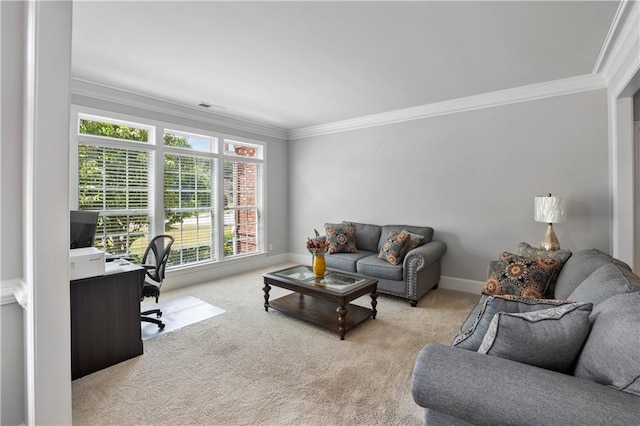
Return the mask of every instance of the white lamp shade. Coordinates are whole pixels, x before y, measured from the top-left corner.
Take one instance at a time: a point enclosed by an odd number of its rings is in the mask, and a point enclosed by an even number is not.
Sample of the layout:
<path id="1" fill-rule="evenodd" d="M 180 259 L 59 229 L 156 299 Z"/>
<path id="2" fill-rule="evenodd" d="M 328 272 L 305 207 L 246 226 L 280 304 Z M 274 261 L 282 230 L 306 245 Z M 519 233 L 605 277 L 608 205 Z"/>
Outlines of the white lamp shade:
<path id="1" fill-rule="evenodd" d="M 555 196 L 535 196 L 535 221 L 547 223 L 561 223 L 566 221 L 566 206 L 564 198 Z"/>

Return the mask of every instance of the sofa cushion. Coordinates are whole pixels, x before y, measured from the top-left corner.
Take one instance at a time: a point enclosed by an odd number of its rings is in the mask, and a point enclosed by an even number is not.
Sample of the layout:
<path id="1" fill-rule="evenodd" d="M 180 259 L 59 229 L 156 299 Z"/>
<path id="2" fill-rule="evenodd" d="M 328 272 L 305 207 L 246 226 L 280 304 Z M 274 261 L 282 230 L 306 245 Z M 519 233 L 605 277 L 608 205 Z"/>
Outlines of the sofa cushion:
<path id="1" fill-rule="evenodd" d="M 472 324 L 469 328 L 465 328 L 459 335 L 455 337 L 452 346 L 474 351 L 477 351 L 481 344 L 491 321 L 496 313 L 500 312 L 519 313 L 530 312 L 550 308 L 568 303 L 568 301 L 564 301 L 547 299 L 541 299 L 521 298 L 513 296 L 488 296 L 482 305 Z M 469 323 L 468 319 L 465 324 Z"/>
<path id="2" fill-rule="evenodd" d="M 351 223 L 341 223 L 339 224 L 325 223 L 325 232 L 327 240 L 329 243 L 328 254 L 338 253 L 357 253 L 356 236 L 355 229 Z"/>
<path id="3" fill-rule="evenodd" d="M 484 287 L 483 292 L 487 294 L 494 295 L 509 294 L 518 296 L 538 298 L 544 298 L 546 289 L 553 284 L 553 282 L 557 275 L 557 269 L 561 267 L 560 262 L 550 259 L 537 258 L 532 259 L 505 252 L 503 252 L 494 271 L 490 275 Z"/>
<path id="4" fill-rule="evenodd" d="M 589 315 L 592 309 L 592 304 L 569 303 L 546 309 L 522 313 L 499 312 L 495 314 L 491 322 L 480 346 L 478 352 L 564 373 L 569 371 L 589 332 Z"/>
<path id="5" fill-rule="evenodd" d="M 385 242 L 382 247 L 377 258 L 385 260 L 393 265 L 397 265 L 401 263 L 403 259 L 410 240 L 410 237 L 408 233 L 404 232 L 399 233 L 395 231 L 390 231 Z"/>
<path id="6" fill-rule="evenodd" d="M 357 272 L 356 263 L 361 259 L 370 256 L 377 256 L 377 253 L 365 251 L 359 251 L 356 253 L 337 253 L 330 255 L 325 256 L 325 261 L 327 268 L 334 269 L 338 269 L 347 272 Z"/>
<path id="7" fill-rule="evenodd" d="M 380 241 L 382 227 L 378 225 L 361 223 L 349 221 L 343 221 L 343 223 L 351 223 L 355 230 L 357 249 L 360 250 L 375 252 L 379 251 L 378 245 L 379 239 Z"/>
<path id="8" fill-rule="evenodd" d="M 390 231 L 395 231 L 399 233 L 404 230 L 420 235 L 424 237 L 420 245 L 426 244 L 432 240 L 434 232 L 433 228 L 429 227 L 421 227 L 406 225 L 384 225 L 382 228 L 380 238 L 378 242 L 377 252 L 381 249 L 385 241 L 387 236 Z"/>
<path id="9" fill-rule="evenodd" d="M 617 265 L 625 267 L 630 270 L 629 266 L 623 262 L 597 249 L 589 249 L 574 253 L 567 261 L 560 272 L 555 285 L 554 297 L 558 299 L 566 299 L 576 288 L 579 284 L 598 268 L 606 264 L 613 263 Z"/>
<path id="10" fill-rule="evenodd" d="M 615 295 L 595 307 L 591 317 L 593 322 L 590 334 L 578 359 L 575 370 L 575 376 L 589 380 L 640 396 L 640 292 L 634 292 Z"/>
<path id="11" fill-rule="evenodd" d="M 640 278 L 628 269 L 615 263 L 612 263 L 604 265 L 597 269 L 578 285 L 578 286 L 568 297 L 569 300 L 581 302 L 591 302 L 595 304 L 599 304 L 613 295 L 635 291 L 640 291 Z"/>
<path id="12" fill-rule="evenodd" d="M 380 278 L 398 281 L 403 281 L 403 264 L 393 265 L 382 259 L 378 259 L 377 254 L 375 254 L 359 259 L 356 265 L 357 273 L 376 278 Z"/>

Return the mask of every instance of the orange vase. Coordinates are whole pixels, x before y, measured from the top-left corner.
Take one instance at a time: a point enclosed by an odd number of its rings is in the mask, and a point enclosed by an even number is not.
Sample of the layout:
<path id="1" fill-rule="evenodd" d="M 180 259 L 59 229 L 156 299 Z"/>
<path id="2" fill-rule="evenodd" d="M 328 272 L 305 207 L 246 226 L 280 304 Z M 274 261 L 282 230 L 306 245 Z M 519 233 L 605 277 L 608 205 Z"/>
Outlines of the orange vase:
<path id="1" fill-rule="evenodd" d="M 326 271 L 326 266 L 324 254 L 316 254 L 314 255 L 313 266 L 313 271 L 317 278 L 318 277 L 324 277 L 324 275 Z"/>

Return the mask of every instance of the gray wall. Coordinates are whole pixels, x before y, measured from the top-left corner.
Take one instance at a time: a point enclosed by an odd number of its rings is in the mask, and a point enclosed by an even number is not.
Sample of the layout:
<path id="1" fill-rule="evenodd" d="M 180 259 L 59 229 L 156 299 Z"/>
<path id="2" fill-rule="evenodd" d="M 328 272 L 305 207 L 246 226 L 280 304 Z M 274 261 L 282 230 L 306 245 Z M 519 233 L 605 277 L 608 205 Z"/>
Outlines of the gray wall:
<path id="1" fill-rule="evenodd" d="M 609 246 L 609 208 L 606 91 L 595 91 L 503 106 L 291 141 L 289 154 L 291 219 L 290 252 L 305 254 L 305 238 L 326 222 L 346 220 L 380 224 L 397 223 L 433 226 L 436 238 L 447 243 L 448 251 L 443 260 L 443 276 L 480 281 L 484 280 L 488 261 L 497 257 L 502 250 L 515 250 L 520 240 L 538 245 L 546 226 L 533 220 L 533 196 L 549 192 L 567 197 L 569 222 L 555 226 L 562 247 L 574 250 L 594 247 L 607 251 Z"/>
<path id="2" fill-rule="evenodd" d="M 0 345 L 2 349 L 0 355 L 1 386 L 0 393 L 1 397 L 0 406 L 0 425 L 19 425 L 25 421 L 25 379 L 24 346 L 23 307 L 15 303 L 0 306 L 0 327 L 1 341 Z"/>
<path id="3" fill-rule="evenodd" d="M 19 279 L 23 276 L 22 267 L 23 240 L 22 233 L 22 152 L 23 142 L 22 129 L 24 58 L 25 41 L 24 36 L 25 15 L 24 4 L 20 2 L 0 2 L 1 78 L 0 86 L 1 112 L 1 143 L 0 160 L 2 164 L 0 180 L 1 184 L 0 191 L 0 279 L 4 284 Z M 23 309 L 16 302 L 0 306 L 0 357 L 1 363 L 0 386 L 0 425 L 16 425 L 25 421 L 25 357 L 23 331 Z"/>

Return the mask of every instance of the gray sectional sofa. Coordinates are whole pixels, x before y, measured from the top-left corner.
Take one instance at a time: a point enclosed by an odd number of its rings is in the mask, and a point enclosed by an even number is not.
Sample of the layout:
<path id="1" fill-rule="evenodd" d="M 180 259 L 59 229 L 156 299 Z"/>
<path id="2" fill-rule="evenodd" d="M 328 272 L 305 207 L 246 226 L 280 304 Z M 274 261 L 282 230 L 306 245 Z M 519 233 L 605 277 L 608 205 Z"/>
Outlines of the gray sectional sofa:
<path id="1" fill-rule="evenodd" d="M 441 265 L 441 259 L 446 251 L 446 246 L 443 242 L 433 240 L 434 228 L 405 225 L 383 225 L 367 224 L 343 220 L 342 224 L 351 223 L 355 229 L 357 253 L 339 253 L 327 254 L 325 258 L 326 264 L 329 269 L 339 270 L 364 275 L 378 280 L 378 292 L 408 299 L 413 307 L 417 306 L 418 300 L 430 290 L 437 287 L 440 279 Z M 383 259 L 379 259 L 378 255 L 390 231 L 400 232 L 405 230 L 424 237 L 417 247 L 407 252 L 400 264 L 394 265 Z"/>
<path id="2" fill-rule="evenodd" d="M 425 409 L 426 424 L 447 425 L 485 424 L 489 425 L 623 425 L 640 424 L 640 278 L 624 263 L 596 249 L 575 252 L 566 262 L 558 275 L 552 297 L 576 302 L 557 306 L 575 305 L 591 313 L 581 313 L 586 324 L 585 341 L 574 348 L 577 354 L 565 372 L 537 366 L 537 358 L 572 356 L 567 342 L 577 335 L 580 322 L 565 322 L 564 338 L 557 342 L 546 355 L 535 340 L 508 349 L 515 355 L 494 356 L 480 348 L 476 352 L 469 333 L 480 330 L 484 311 L 489 310 L 496 297 L 483 296 L 461 328 L 461 333 L 451 346 L 428 344 L 420 352 L 415 363 L 412 381 L 412 391 L 415 402 Z M 505 331 L 490 325 L 502 327 L 501 318 L 526 319 L 527 326 L 555 326 L 565 319 L 548 318 L 538 323 L 532 316 L 541 313 L 530 306 L 554 301 L 546 300 L 526 304 L 518 303 L 517 313 L 494 313 L 485 335 L 480 337 L 485 347 L 494 343 L 495 333 Z M 513 360 L 523 356 L 531 357 L 528 363 Z M 547 333 L 541 340 L 549 342 Z M 461 345 L 460 335 L 467 346 Z M 500 300 L 504 306 L 508 301 Z"/>

